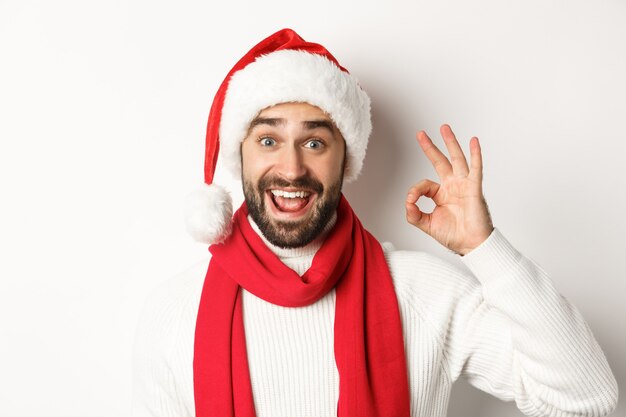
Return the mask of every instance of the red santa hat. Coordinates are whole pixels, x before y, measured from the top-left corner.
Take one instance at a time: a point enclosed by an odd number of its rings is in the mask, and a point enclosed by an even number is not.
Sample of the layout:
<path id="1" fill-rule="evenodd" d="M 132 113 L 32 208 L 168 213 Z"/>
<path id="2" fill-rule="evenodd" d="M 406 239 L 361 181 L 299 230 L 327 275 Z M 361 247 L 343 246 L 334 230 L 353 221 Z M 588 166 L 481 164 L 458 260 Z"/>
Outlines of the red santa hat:
<path id="1" fill-rule="evenodd" d="M 282 29 L 260 42 L 241 58 L 229 72 L 215 95 L 208 119 L 205 156 L 205 184 L 203 189 L 189 196 L 186 203 L 186 222 L 189 233 L 198 241 L 211 244 L 220 242 L 229 235 L 232 215 L 232 202 L 229 194 L 224 188 L 212 183 L 218 156 L 225 167 L 239 179 L 241 175 L 240 145 L 246 135 L 251 121 L 265 108 L 285 102 L 307 102 L 327 112 L 343 136 L 346 143 L 346 162 L 343 181 L 350 182 L 357 178 L 361 170 L 371 129 L 370 100 L 357 81 L 322 45 L 305 41 L 292 29 Z"/>

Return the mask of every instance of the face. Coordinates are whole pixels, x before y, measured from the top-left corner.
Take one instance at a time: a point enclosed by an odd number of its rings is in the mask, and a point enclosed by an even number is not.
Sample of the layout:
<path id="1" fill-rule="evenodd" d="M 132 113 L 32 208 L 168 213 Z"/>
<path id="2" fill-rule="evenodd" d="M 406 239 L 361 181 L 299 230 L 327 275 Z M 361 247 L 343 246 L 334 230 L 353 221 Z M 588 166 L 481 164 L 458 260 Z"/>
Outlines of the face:
<path id="1" fill-rule="evenodd" d="M 345 141 L 328 115 L 319 108 L 306 103 L 283 103 L 265 109 L 252 121 L 248 133 L 241 146 L 243 191 L 249 212 L 265 237 L 273 244 L 283 248 L 304 246 L 318 236 L 333 215 L 339 203 L 342 185 L 345 156 Z"/>

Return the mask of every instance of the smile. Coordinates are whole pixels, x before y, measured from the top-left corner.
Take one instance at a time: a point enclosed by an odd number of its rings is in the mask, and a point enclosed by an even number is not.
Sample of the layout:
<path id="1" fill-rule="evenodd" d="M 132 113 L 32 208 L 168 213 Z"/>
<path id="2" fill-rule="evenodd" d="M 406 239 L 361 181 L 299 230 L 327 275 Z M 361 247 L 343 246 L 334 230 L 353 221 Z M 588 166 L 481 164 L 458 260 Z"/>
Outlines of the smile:
<path id="1" fill-rule="evenodd" d="M 298 217 L 306 213 L 311 205 L 312 197 L 313 192 L 306 190 L 292 190 L 272 189 L 267 193 L 271 200 L 271 211 L 276 215 L 286 218 L 293 218 Z"/>
<path id="2" fill-rule="evenodd" d="M 270 190 L 272 194 L 276 197 L 291 198 L 289 199 L 300 198 L 307 198 L 310 194 L 310 192 L 306 191 L 300 191 L 288 192 L 288 191 L 273 189 L 275 190 Z"/>

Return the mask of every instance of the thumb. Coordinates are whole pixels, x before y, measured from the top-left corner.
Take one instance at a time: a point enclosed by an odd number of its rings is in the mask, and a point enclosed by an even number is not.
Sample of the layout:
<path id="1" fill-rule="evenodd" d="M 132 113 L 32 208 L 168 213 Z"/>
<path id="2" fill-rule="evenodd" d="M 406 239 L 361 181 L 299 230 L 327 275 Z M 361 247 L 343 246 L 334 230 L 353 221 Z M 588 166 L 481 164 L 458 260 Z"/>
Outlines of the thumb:
<path id="1" fill-rule="evenodd" d="M 406 218 L 407 222 L 417 227 L 425 233 L 429 234 L 430 228 L 431 214 L 423 212 L 418 208 L 416 204 L 407 201 L 405 204 L 406 212 Z"/>
<path id="2" fill-rule="evenodd" d="M 431 214 L 422 212 L 416 205 L 418 199 L 422 196 L 433 199 L 436 199 L 436 195 L 440 187 L 439 183 L 429 180 L 422 180 L 409 189 L 406 201 L 406 217 L 408 222 L 429 234 L 431 219 Z"/>

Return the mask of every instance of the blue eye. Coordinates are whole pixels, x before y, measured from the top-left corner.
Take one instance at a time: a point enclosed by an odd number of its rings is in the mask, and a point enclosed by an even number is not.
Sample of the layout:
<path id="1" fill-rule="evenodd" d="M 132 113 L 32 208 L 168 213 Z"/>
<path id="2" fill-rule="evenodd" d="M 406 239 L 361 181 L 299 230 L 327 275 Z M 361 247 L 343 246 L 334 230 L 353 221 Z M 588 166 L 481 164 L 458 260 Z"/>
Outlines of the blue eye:
<path id="1" fill-rule="evenodd" d="M 317 149 L 322 147 L 323 145 L 323 143 L 319 140 L 311 140 L 307 142 L 306 141 L 305 147 L 312 149 Z"/>
<path id="2" fill-rule="evenodd" d="M 276 144 L 276 142 L 273 138 L 269 137 L 263 137 L 261 138 L 260 138 L 259 142 L 261 145 L 262 146 L 271 146 L 275 144 Z"/>

